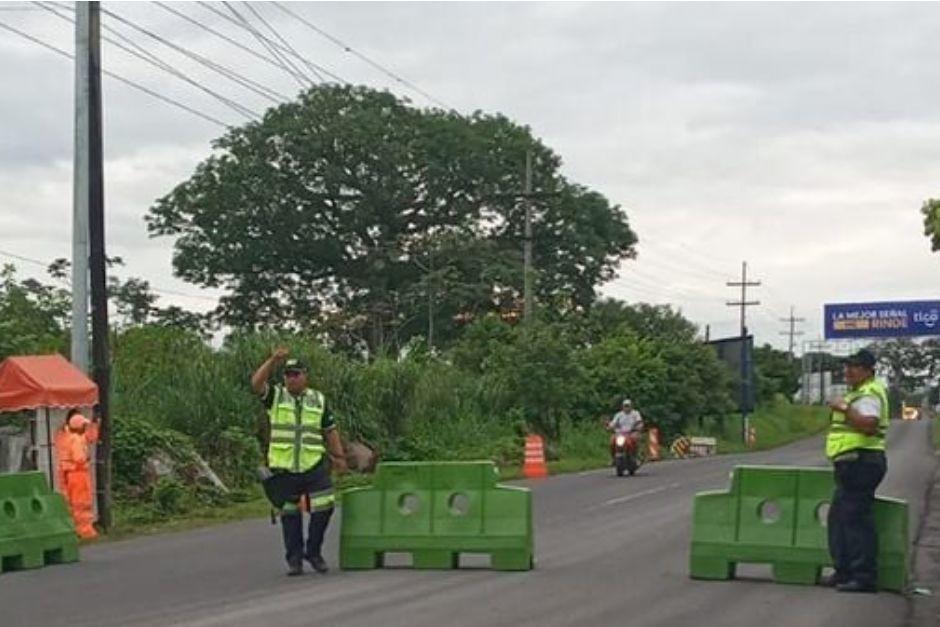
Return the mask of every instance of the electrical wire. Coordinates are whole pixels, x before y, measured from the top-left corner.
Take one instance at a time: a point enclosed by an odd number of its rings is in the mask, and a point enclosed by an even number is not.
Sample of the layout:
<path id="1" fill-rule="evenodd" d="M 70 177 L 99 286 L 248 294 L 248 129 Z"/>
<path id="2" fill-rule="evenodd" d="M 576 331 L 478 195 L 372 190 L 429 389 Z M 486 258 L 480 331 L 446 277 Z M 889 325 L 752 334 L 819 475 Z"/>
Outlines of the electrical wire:
<path id="1" fill-rule="evenodd" d="M 347 52 L 353 55 L 402 85 L 419 94 L 433 103 L 447 109 L 454 109 L 442 101 L 436 98 L 413 83 L 393 72 L 350 46 L 285 6 L 280 1 L 271 3 L 285 13 L 291 16 L 312 30 L 335 44 Z"/>
<path id="2" fill-rule="evenodd" d="M 118 31 L 112 29 L 106 25 L 102 25 L 103 29 L 113 33 L 118 38 L 125 43 L 120 42 L 108 36 L 102 36 L 103 40 L 126 52 L 191 85 L 215 98 L 236 112 L 249 119 L 260 117 L 260 114 L 238 103 L 203 85 L 179 70 L 173 67 L 158 57 Z M 37 5 L 64 20 L 74 24 L 75 20 L 59 13 L 54 8 L 46 6 L 40 2 L 36 2 Z"/>
<path id="3" fill-rule="evenodd" d="M 232 126 L 208 114 L 202 112 L 190 106 L 157 92 L 107 69 L 101 69 L 102 73 L 118 81 L 166 103 L 181 109 L 226 129 Z M 12 26 L 0 21 L 0 27 L 40 46 L 74 61 L 74 55 Z"/>

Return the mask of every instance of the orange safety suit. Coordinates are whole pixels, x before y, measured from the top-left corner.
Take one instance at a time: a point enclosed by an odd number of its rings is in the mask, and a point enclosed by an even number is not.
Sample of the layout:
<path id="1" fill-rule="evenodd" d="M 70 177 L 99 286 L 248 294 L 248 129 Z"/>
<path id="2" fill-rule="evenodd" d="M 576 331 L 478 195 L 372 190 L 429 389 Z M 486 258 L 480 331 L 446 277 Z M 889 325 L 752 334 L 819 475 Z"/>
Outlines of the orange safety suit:
<path id="1" fill-rule="evenodd" d="M 69 505 L 77 533 L 82 538 L 88 539 L 98 537 L 93 525 L 94 519 L 89 447 L 98 441 L 98 424 L 82 419 L 84 423 L 83 429 L 76 431 L 67 424 L 57 431 L 54 444 L 57 463 L 57 482 Z"/>

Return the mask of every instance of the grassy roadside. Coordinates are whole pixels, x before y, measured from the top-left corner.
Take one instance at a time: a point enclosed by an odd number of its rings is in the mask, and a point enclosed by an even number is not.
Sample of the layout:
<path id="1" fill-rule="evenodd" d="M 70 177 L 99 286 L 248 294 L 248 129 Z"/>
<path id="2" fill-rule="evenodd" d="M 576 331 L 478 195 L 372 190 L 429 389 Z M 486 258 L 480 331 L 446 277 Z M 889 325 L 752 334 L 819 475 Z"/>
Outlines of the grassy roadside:
<path id="1" fill-rule="evenodd" d="M 701 429 L 690 430 L 690 434 L 717 437 L 719 441 L 719 454 L 771 449 L 821 432 L 827 426 L 828 414 L 825 408 L 781 404 L 760 409 L 751 416 L 751 424 L 757 428 L 758 442 L 756 449 L 747 449 L 741 441 L 741 416 L 728 417 L 720 424 L 716 421 L 706 421 Z M 270 508 L 259 487 L 255 487 L 240 502 L 217 506 L 196 507 L 181 515 L 164 518 L 150 517 L 140 512 L 140 505 L 118 504 L 115 511 L 115 527 L 104 541 L 114 541 L 137 536 L 196 529 L 223 523 L 269 516 Z M 607 433 L 599 429 L 573 429 L 563 434 L 563 443 L 557 450 L 558 460 L 548 462 L 550 474 L 564 474 L 606 467 L 610 463 L 607 454 Z M 369 484 L 371 480 L 367 475 L 354 474 L 343 478 L 336 487 L 340 490 Z M 500 480 L 522 479 L 522 468 L 518 465 L 502 465 L 500 469 Z M 934 441 L 940 451 L 940 428 L 934 430 Z M 664 456 L 669 457 L 668 446 L 663 445 Z"/>
<path id="2" fill-rule="evenodd" d="M 820 433 L 828 427 L 829 411 L 826 407 L 794 405 L 780 403 L 770 406 L 762 407 L 749 417 L 751 426 L 756 429 L 757 441 L 755 448 L 748 448 L 742 440 L 742 418 L 738 416 L 729 416 L 720 424 L 713 420 L 707 421 L 702 429 L 690 430 L 690 434 L 717 437 L 719 453 L 733 453 L 768 450 Z"/>

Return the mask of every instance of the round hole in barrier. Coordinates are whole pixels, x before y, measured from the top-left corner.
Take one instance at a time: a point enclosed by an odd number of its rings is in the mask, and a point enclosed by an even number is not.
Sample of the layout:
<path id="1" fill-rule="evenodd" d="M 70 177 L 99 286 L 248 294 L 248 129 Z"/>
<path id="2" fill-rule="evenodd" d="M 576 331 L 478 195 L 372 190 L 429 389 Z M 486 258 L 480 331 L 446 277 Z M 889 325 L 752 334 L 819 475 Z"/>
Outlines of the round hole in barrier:
<path id="1" fill-rule="evenodd" d="M 762 522 L 766 524 L 772 524 L 779 521 L 781 514 L 779 505 L 775 501 L 769 500 L 761 503 L 758 510 L 758 513 Z"/>
<path id="2" fill-rule="evenodd" d="M 3 506 L 3 510 L 6 516 L 12 519 L 16 517 L 16 507 L 12 500 L 5 500 Z"/>
<path id="3" fill-rule="evenodd" d="M 465 516 L 468 514 L 470 507 L 470 499 L 466 494 L 460 493 L 455 493 L 450 498 L 448 502 L 450 513 L 455 516 Z"/>
<path id="4" fill-rule="evenodd" d="M 420 508 L 420 499 L 416 494 L 409 493 L 401 495 L 398 501 L 398 505 L 400 513 L 405 516 L 409 516 L 415 514 Z"/>
<path id="5" fill-rule="evenodd" d="M 817 507 L 815 511 L 815 515 L 817 520 L 822 526 L 826 527 L 828 523 L 828 517 L 830 509 L 830 502 L 821 502 Z"/>
<path id="6" fill-rule="evenodd" d="M 31 507 L 32 511 L 36 514 L 42 514 L 44 510 L 44 506 L 43 502 L 39 499 L 34 497 L 31 501 Z"/>

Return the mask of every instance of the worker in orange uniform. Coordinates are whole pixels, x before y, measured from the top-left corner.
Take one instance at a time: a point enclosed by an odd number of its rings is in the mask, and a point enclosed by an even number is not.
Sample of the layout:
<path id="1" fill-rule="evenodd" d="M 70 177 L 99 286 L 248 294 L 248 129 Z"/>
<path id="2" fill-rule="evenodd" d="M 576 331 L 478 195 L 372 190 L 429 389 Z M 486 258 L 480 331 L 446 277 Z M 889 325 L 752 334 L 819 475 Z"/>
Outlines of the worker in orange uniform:
<path id="1" fill-rule="evenodd" d="M 63 428 L 56 434 L 55 445 L 58 485 L 68 501 L 77 533 L 83 539 L 97 538 L 97 533 L 93 526 L 94 519 L 91 482 L 90 447 L 98 441 L 98 420 L 90 421 L 81 414 L 77 408 L 69 411 Z"/>

